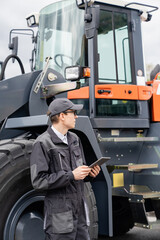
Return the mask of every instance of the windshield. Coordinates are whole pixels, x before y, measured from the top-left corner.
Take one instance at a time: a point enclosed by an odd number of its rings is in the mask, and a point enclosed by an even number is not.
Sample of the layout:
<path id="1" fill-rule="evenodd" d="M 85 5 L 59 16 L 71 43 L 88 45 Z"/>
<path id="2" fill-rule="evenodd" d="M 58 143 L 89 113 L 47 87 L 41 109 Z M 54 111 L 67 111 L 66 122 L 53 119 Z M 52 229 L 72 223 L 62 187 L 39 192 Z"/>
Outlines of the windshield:
<path id="1" fill-rule="evenodd" d="M 86 41 L 84 35 L 84 11 L 78 9 L 76 5 L 76 0 L 66 0 L 64 1 L 55 3 L 48 6 L 43 9 L 40 13 L 39 27 L 38 36 L 38 46 L 36 58 L 36 70 L 43 69 L 45 64 L 45 60 L 47 57 L 51 57 L 50 66 L 57 71 L 64 75 L 64 70 L 66 66 L 79 65 L 85 65 L 85 55 Z"/>

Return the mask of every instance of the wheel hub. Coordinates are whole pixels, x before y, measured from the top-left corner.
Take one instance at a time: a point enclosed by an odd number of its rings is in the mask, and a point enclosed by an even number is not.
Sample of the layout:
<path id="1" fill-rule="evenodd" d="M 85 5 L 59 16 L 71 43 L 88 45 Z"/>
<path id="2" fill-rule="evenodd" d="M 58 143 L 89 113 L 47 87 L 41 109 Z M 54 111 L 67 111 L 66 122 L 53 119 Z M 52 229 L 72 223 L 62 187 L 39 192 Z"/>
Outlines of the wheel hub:
<path id="1" fill-rule="evenodd" d="M 44 240 L 43 223 L 43 216 L 36 212 L 29 212 L 27 213 L 22 215 L 20 218 L 16 227 L 15 235 L 15 239 L 18 240 L 24 240 L 33 239 Z"/>
<path id="2" fill-rule="evenodd" d="M 28 192 L 19 199 L 15 204 L 10 212 L 10 213 L 6 222 L 5 228 L 4 231 L 4 236 L 3 240 L 34 240 L 32 239 L 44 240 L 45 236 L 43 230 L 43 204 L 44 196 L 43 194 L 39 194 L 33 190 L 29 192 Z"/>

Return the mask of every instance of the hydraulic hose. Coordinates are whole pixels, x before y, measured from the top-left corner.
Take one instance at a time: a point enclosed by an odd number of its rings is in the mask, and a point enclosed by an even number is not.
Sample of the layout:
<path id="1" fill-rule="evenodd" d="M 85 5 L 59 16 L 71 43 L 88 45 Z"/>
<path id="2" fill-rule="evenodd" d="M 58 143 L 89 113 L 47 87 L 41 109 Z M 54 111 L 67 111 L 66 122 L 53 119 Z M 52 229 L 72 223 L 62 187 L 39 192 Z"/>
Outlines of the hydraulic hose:
<path id="1" fill-rule="evenodd" d="M 25 72 L 24 67 L 22 63 L 22 62 L 18 56 L 12 54 L 8 56 L 5 60 L 2 66 L 2 69 L 0 77 L 0 81 L 4 79 L 4 75 L 8 61 L 12 58 L 16 59 L 18 61 L 21 71 L 22 74 L 26 73 Z"/>

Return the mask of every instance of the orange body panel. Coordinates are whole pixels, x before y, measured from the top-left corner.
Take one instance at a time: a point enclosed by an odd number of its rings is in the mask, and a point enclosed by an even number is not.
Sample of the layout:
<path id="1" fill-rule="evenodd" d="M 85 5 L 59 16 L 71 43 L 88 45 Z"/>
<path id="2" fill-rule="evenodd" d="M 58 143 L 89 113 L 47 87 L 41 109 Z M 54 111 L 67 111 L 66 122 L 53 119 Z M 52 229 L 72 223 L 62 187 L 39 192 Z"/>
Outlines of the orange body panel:
<path id="1" fill-rule="evenodd" d="M 96 85 L 95 88 L 95 97 L 98 98 L 117 99 L 136 100 L 147 100 L 151 98 L 152 96 L 152 87 L 148 86 L 144 86 L 128 85 L 110 84 L 106 84 L 108 85 Z M 104 90 L 105 91 L 102 93 L 97 92 L 100 90 Z M 110 91 L 110 94 L 109 92 L 105 92 L 106 91 Z"/>
<path id="2" fill-rule="evenodd" d="M 159 80 L 155 80 L 153 83 L 153 91 L 152 106 L 152 121 L 160 121 L 160 82 Z"/>
<path id="3" fill-rule="evenodd" d="M 156 79 L 154 80 L 160 79 L 160 72 L 158 72 L 155 77 L 154 79 Z"/>
<path id="4" fill-rule="evenodd" d="M 95 98 L 99 98 L 116 99 L 127 99 L 129 100 L 138 99 L 138 95 L 137 86 L 135 85 L 127 85 L 111 84 L 107 84 L 105 85 L 95 85 Z M 98 91 L 100 90 L 104 90 L 104 92 L 105 93 L 99 93 Z M 106 92 L 105 91 L 110 91 L 110 93 Z"/>
<path id="5" fill-rule="evenodd" d="M 134 100 L 149 100 L 152 96 L 152 88 L 151 86 L 147 86 L 127 85 L 111 84 L 108 84 L 104 85 L 95 85 L 95 98 L 119 99 Z M 71 99 L 88 99 L 89 97 L 89 86 L 87 86 L 76 90 L 70 91 L 68 93 L 68 98 Z M 101 93 L 98 92 L 100 90 L 101 92 L 101 90 L 105 92 Z"/>
<path id="6" fill-rule="evenodd" d="M 89 97 L 89 86 L 85 87 L 82 87 L 82 88 L 71 91 L 68 92 L 68 99 L 88 99 Z"/>
<path id="7" fill-rule="evenodd" d="M 149 100 L 152 96 L 152 121 L 160 121 L 160 80 L 154 80 L 152 84 L 152 86 L 147 86 L 127 85 L 112 84 L 100 85 L 95 85 L 95 98 L 109 99 L 113 99 L 134 100 Z M 89 86 L 68 92 L 68 98 L 71 99 L 88 99 L 89 97 Z M 98 92 L 100 89 L 101 93 Z"/>
<path id="8" fill-rule="evenodd" d="M 141 100 L 149 100 L 152 96 L 153 92 L 153 88 L 149 86 L 137 86 L 138 90 L 138 99 Z"/>

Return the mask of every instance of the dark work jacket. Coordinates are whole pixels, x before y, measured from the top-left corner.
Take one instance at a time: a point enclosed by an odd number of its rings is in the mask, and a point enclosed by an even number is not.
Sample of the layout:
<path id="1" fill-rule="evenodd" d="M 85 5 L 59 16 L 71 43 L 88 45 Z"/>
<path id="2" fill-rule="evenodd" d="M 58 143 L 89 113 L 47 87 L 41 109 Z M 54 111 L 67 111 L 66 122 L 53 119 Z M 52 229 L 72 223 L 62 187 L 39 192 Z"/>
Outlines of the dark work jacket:
<path id="1" fill-rule="evenodd" d="M 37 190 L 46 190 L 45 206 L 45 210 L 48 216 L 49 212 L 52 211 L 56 214 L 70 212 L 71 208 L 74 213 L 75 213 L 82 202 L 84 198 L 84 184 L 83 180 L 75 181 L 72 171 L 76 168 L 81 165 L 85 165 L 85 160 L 81 144 L 77 135 L 71 132 L 67 132 L 68 145 L 62 142 L 50 127 L 42 134 L 36 139 L 31 156 L 30 162 L 31 166 L 31 179 L 33 187 Z"/>

